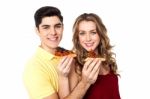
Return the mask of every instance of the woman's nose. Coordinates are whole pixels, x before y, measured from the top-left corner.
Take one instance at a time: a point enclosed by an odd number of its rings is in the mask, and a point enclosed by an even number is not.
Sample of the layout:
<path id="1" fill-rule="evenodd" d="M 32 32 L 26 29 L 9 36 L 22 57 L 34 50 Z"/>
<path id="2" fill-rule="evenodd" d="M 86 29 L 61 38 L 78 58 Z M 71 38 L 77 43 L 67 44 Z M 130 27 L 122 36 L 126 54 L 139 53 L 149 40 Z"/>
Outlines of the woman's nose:
<path id="1" fill-rule="evenodd" d="M 86 41 L 91 41 L 91 38 L 89 34 L 87 34 L 86 37 Z"/>

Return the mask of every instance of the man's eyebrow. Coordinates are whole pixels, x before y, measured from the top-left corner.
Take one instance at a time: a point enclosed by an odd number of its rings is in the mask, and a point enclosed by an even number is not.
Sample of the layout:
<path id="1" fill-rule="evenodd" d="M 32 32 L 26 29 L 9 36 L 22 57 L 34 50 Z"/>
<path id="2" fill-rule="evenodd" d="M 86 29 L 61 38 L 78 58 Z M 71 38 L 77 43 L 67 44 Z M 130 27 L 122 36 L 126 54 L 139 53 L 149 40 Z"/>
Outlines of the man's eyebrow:
<path id="1" fill-rule="evenodd" d="M 49 27 L 51 25 L 43 25 L 40 27 Z"/>
<path id="2" fill-rule="evenodd" d="M 56 23 L 58 24 L 54 24 L 57 25 L 62 25 L 62 23 Z"/>
<path id="3" fill-rule="evenodd" d="M 46 24 L 44 24 L 40 27 L 50 27 L 50 25 Z M 57 23 L 53 26 L 57 26 L 64 25 L 62 23 Z"/>

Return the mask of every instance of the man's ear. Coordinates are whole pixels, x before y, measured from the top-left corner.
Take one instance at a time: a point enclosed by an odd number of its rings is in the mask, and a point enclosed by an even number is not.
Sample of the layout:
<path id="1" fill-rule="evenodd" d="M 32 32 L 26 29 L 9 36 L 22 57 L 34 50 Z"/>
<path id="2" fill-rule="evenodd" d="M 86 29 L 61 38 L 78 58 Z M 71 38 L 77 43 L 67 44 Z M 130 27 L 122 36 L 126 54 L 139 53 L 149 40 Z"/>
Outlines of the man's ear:
<path id="1" fill-rule="evenodd" d="M 63 32 L 64 30 L 64 23 L 63 25 Z"/>
<path id="2" fill-rule="evenodd" d="M 35 31 L 37 35 L 41 34 L 39 32 L 39 30 L 36 26 L 35 29 Z"/>

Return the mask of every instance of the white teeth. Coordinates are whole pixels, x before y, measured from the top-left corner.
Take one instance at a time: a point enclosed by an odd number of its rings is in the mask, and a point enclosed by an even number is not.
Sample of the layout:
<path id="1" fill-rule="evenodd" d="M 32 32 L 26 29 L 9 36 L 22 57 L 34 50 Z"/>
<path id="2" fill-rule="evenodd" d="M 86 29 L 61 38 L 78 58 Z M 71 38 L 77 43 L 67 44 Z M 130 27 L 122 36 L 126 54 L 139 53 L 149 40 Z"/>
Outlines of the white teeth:
<path id="1" fill-rule="evenodd" d="M 56 41 L 58 39 L 55 37 L 51 38 L 49 38 L 49 40 L 54 41 Z"/>
<path id="2" fill-rule="evenodd" d="M 93 43 L 87 43 L 85 44 L 88 48 L 89 47 L 93 46 Z"/>

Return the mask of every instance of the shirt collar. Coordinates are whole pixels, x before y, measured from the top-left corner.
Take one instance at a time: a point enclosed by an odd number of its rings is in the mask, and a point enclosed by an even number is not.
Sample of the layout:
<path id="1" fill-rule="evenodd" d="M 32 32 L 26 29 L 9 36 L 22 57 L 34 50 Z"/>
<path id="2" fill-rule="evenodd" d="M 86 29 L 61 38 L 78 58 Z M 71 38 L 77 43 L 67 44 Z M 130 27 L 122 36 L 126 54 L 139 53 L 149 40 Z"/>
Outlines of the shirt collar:
<path id="1" fill-rule="evenodd" d="M 37 50 L 37 52 L 36 52 L 38 56 L 42 58 L 42 59 L 51 60 L 55 57 L 54 55 L 40 47 L 38 47 Z"/>

